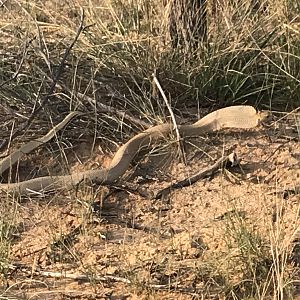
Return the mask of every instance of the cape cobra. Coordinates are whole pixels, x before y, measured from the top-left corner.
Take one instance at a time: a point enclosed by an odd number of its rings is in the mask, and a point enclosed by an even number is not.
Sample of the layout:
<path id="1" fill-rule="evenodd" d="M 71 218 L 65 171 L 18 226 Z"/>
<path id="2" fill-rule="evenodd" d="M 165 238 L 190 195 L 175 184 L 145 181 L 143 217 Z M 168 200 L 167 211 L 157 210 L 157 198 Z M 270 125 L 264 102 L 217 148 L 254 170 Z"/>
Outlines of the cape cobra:
<path id="1" fill-rule="evenodd" d="M 174 126 L 170 124 L 162 124 L 150 128 L 136 135 L 120 147 L 114 156 L 108 168 L 104 169 L 99 169 L 82 172 L 69 175 L 40 177 L 17 183 L 0 184 L 0 189 L 7 192 L 23 195 L 34 192 L 43 192 L 65 188 L 69 189 L 83 181 L 89 181 L 98 184 L 111 184 L 120 178 L 126 171 L 129 167 L 131 162 L 135 155 L 139 152 L 141 148 L 164 138 L 174 131 Z M 191 125 L 178 125 L 177 128 L 180 136 L 184 137 L 201 135 L 225 128 L 231 128 L 246 129 L 256 127 L 262 118 L 262 114 L 257 112 L 252 106 L 241 105 L 239 106 L 233 106 L 217 110 L 207 115 Z M 40 143 L 47 142 L 40 138 Z M 1 161 L 0 163 L 0 170 L 2 170 Z"/>

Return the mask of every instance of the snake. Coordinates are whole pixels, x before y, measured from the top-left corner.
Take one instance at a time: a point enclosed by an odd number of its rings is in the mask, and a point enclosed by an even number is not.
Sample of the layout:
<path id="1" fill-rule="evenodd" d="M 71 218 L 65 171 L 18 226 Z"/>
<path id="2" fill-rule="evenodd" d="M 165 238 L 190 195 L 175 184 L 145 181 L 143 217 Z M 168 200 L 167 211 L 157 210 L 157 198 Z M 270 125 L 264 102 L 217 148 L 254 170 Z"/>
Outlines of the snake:
<path id="1" fill-rule="evenodd" d="M 100 185 L 107 185 L 112 184 L 119 180 L 129 168 L 132 161 L 142 148 L 147 147 L 154 143 L 167 138 L 173 133 L 178 133 L 182 138 L 202 135 L 228 128 L 245 129 L 254 128 L 259 124 L 263 117 L 262 113 L 257 111 L 253 106 L 247 105 L 238 105 L 222 108 L 214 111 L 208 114 L 194 123 L 181 125 L 165 123 L 151 127 L 135 135 L 120 147 L 116 152 L 107 168 L 89 170 L 66 175 L 44 176 L 14 183 L 0 183 L 0 190 L 8 193 L 22 196 L 35 193 L 42 194 L 49 191 L 56 191 L 62 189 L 72 189 L 82 182 L 87 182 Z M 65 120 L 52 129 L 48 134 L 37 140 L 29 142 L 0 162 L 0 175 L 19 160 L 24 153 L 29 153 L 34 148 L 47 142 L 60 129 L 78 113 L 72 111 L 65 119 Z"/>

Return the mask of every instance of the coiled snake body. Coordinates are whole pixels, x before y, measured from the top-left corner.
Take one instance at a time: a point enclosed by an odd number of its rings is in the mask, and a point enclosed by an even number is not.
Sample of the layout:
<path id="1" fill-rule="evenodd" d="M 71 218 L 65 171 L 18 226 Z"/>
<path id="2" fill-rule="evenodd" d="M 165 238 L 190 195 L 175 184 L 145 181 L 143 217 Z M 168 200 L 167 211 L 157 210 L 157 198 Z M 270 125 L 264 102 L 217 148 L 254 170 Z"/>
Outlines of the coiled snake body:
<path id="1" fill-rule="evenodd" d="M 25 195 L 31 192 L 36 192 L 54 190 L 65 188 L 69 189 L 83 181 L 89 181 L 98 184 L 111 184 L 120 178 L 126 171 L 129 167 L 132 160 L 142 147 L 147 146 L 154 142 L 164 138 L 174 131 L 172 124 L 162 124 L 150 128 L 136 135 L 120 147 L 114 156 L 108 168 L 102 169 L 90 170 L 74 174 L 58 176 L 50 176 L 40 177 L 21 182 L 4 184 L 0 184 L 0 189 L 10 193 L 16 193 L 21 195 Z M 239 106 L 233 106 L 217 110 L 207 115 L 191 125 L 178 125 L 178 131 L 181 137 L 204 135 L 203 134 L 226 128 L 232 128 L 245 129 L 257 126 L 262 116 L 251 106 L 241 105 Z M 19 160 L 22 154 L 20 152 L 11 164 Z M 2 162 L 0 162 L 0 173 L 3 172 Z M 40 138 L 40 143 L 46 142 L 46 139 Z M 23 153 L 27 153 L 25 144 Z"/>

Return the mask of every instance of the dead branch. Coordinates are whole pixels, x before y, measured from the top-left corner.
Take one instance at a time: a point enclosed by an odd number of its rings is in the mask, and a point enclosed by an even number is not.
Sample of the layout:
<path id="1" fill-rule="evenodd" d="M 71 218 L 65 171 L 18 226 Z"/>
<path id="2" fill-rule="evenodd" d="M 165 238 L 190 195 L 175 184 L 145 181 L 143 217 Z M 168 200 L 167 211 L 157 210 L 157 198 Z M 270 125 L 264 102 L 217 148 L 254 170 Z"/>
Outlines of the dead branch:
<path id="1" fill-rule="evenodd" d="M 185 179 L 170 185 L 167 187 L 161 190 L 156 194 L 155 199 L 159 199 L 167 195 L 172 191 L 176 189 L 179 189 L 193 184 L 199 180 L 202 179 L 206 178 L 211 176 L 228 165 L 233 166 L 234 166 L 238 165 L 240 161 L 239 160 L 235 152 L 234 152 L 226 156 L 222 157 L 218 160 L 211 166 L 210 166 L 203 170 Z"/>
<path id="2" fill-rule="evenodd" d="M 69 279 L 79 281 L 83 281 L 87 282 L 92 280 L 94 282 L 120 282 L 126 284 L 132 284 L 133 282 L 126 278 L 117 276 L 109 275 L 104 275 L 102 276 L 94 274 L 88 275 L 90 274 L 76 274 L 68 272 L 57 272 L 37 270 L 32 270 L 32 268 L 22 264 L 16 264 L 9 267 L 12 271 L 19 270 L 31 276 L 33 275 L 53 278 L 64 279 Z M 200 291 L 195 289 L 194 287 L 186 287 L 178 283 L 162 284 L 158 284 L 144 283 L 144 285 L 152 289 L 159 290 L 172 290 L 176 292 L 189 294 L 194 295 L 198 295 L 199 292 L 203 292 L 203 290 Z"/>

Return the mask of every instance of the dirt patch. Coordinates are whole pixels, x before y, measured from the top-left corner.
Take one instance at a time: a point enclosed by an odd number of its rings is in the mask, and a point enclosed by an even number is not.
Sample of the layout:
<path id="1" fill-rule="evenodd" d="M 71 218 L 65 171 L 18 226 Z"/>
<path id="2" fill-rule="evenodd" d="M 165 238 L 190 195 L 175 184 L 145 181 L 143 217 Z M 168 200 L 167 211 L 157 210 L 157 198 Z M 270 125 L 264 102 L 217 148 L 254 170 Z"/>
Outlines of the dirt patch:
<path id="1" fill-rule="evenodd" d="M 229 170 L 224 170 L 191 186 L 177 190 L 160 200 L 154 200 L 126 188 L 91 187 L 81 186 L 78 191 L 67 191 L 62 194 L 49 195 L 46 199 L 25 199 L 17 204 L 15 226 L 10 255 L 12 265 L 2 282 L 6 285 L 5 294 L 14 295 L 21 299 L 192 299 L 201 295 L 205 298 L 223 299 L 234 293 L 238 295 L 248 286 L 242 282 L 256 275 L 260 281 L 259 276 L 274 268 L 274 262 L 281 261 L 283 255 L 292 252 L 298 229 L 299 194 L 293 190 L 300 184 L 300 155 L 299 134 L 293 124 L 289 131 L 273 127 L 241 132 L 223 132 L 204 138 L 189 139 L 184 145 L 186 165 L 174 145 L 169 145 L 165 154 L 160 150 L 155 151 L 135 169 L 135 173 L 130 172 L 126 175 L 149 196 L 173 182 L 183 179 L 210 165 L 230 149 L 235 151 L 241 160 L 240 166 Z M 97 146 L 92 153 L 88 145 L 81 145 L 71 166 L 72 172 L 98 167 L 107 163 L 109 159 Z M 3 202 L 10 203 L 10 199 L 3 196 Z M 55 160 L 51 165 L 55 169 Z M 265 290 L 271 289 L 266 285 Z"/>

